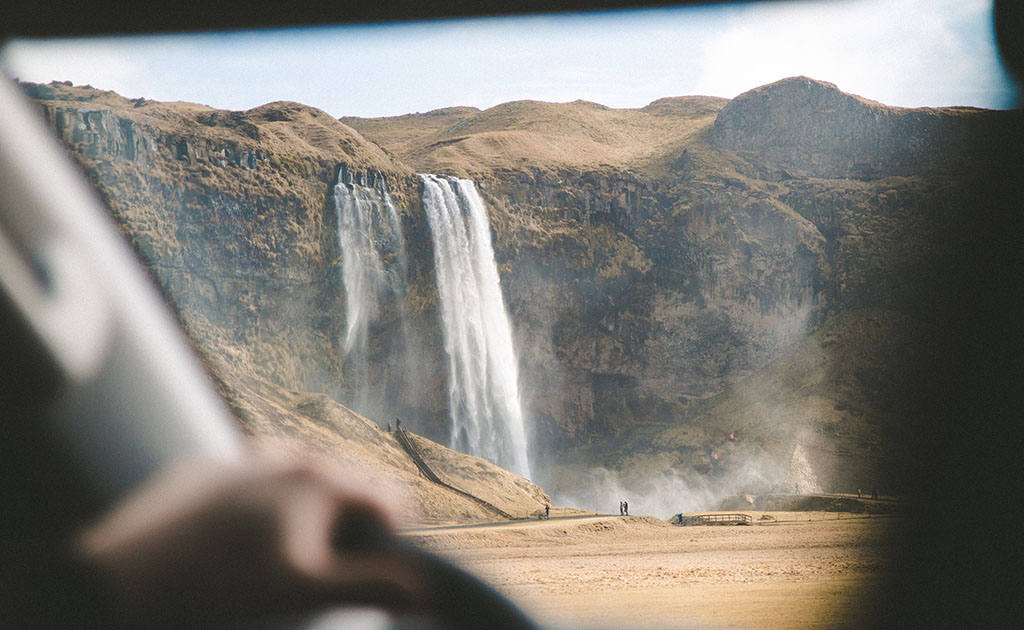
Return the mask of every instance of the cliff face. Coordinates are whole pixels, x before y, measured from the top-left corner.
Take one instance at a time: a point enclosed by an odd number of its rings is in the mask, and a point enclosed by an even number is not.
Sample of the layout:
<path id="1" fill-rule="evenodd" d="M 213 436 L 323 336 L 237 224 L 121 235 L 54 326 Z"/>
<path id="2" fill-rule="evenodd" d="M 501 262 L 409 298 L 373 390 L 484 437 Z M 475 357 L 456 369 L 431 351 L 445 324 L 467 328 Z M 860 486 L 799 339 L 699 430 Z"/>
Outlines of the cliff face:
<path id="1" fill-rule="evenodd" d="M 360 178 L 385 178 L 401 217 L 409 259 L 406 296 L 387 305 L 371 329 L 369 379 L 385 393 L 371 415 L 382 424 L 393 415 L 433 438 L 446 441 L 447 393 L 432 266 L 432 247 L 413 172 L 443 172 L 474 178 L 488 204 L 502 286 L 517 338 L 523 393 L 542 479 L 555 489 L 568 488 L 580 469 L 600 464 L 623 470 L 674 469 L 710 478 L 789 482 L 797 449 L 825 486 L 869 485 L 896 456 L 892 445 L 903 430 L 898 402 L 902 360 L 885 349 L 913 345 L 916 330 L 928 326 L 928 296 L 941 291 L 943 266 L 955 250 L 954 234 L 972 204 L 968 184 L 987 141 L 1018 121 L 1013 114 L 966 109 L 904 110 L 866 101 L 824 83 L 797 77 L 752 90 L 730 101 L 703 97 L 664 98 L 638 110 L 615 110 L 591 103 L 508 103 L 485 111 L 457 108 L 394 118 L 332 120 L 322 112 L 291 103 L 275 103 L 245 112 L 223 112 L 188 104 L 157 104 L 67 85 L 26 86 L 96 183 L 200 340 L 228 356 L 233 369 L 288 389 L 323 392 L 344 403 L 352 401 L 352 375 L 339 345 L 345 327 L 337 226 L 331 191 L 342 166 Z"/>
<path id="2" fill-rule="evenodd" d="M 246 112 L 223 112 L 196 105 L 129 101 L 114 94 L 58 84 L 26 87 L 60 137 L 73 151 L 170 298 L 177 304 L 183 319 L 202 346 L 233 355 L 236 368 L 290 388 L 330 392 L 340 397 L 342 380 L 336 351 L 342 324 L 335 314 L 342 299 L 335 212 L 329 193 L 342 164 L 360 164 L 360 168 L 388 173 L 396 182 L 396 196 L 415 198 L 415 192 L 400 187 L 409 172 L 353 131 L 322 112 L 293 103 L 274 103 Z"/>
<path id="3" fill-rule="evenodd" d="M 897 409 L 919 329 L 929 329 L 929 309 L 956 254 L 956 234 L 973 205 L 971 180 L 985 165 L 985 146 L 1016 121 L 1015 114 L 960 108 L 905 110 L 842 93 L 835 86 L 800 77 L 755 89 L 728 102 L 714 99 L 665 99 L 640 110 L 612 110 L 581 102 L 562 105 L 511 103 L 482 112 L 465 108 L 396 119 L 344 120 L 418 170 L 446 169 L 477 179 L 488 202 L 504 287 L 518 337 L 524 383 L 540 458 L 551 467 L 545 486 L 556 490 L 579 483 L 579 469 L 601 464 L 620 471 L 694 470 L 713 478 L 741 477 L 754 461 L 758 479 L 789 483 L 797 445 L 824 488 L 876 482 L 901 455 L 896 445 L 910 429 Z"/>
<path id="4" fill-rule="evenodd" d="M 765 173 L 783 177 L 812 177 L 872 180 L 887 176 L 906 176 L 946 168 L 957 163 L 963 164 L 976 157 L 973 151 L 964 156 L 963 151 L 980 145 L 977 135 L 995 132 L 993 117 L 973 116 L 981 112 L 970 108 L 914 109 L 893 108 L 839 91 L 834 85 L 798 76 L 748 91 L 730 102 L 715 120 L 712 136 L 716 145 L 745 157 Z"/>
<path id="5" fill-rule="evenodd" d="M 819 296 L 828 270 L 823 237 L 809 222 L 782 204 L 739 190 L 689 191 L 696 203 L 688 212 L 675 208 L 663 182 L 615 171 L 539 177 L 502 173 L 483 181 L 495 215 L 496 240 L 512 317 L 518 328 L 525 373 L 534 376 L 525 386 L 544 442 L 588 443 L 593 438 L 613 439 L 644 423 L 673 423 L 688 418 L 691 401 L 718 392 L 724 382 L 755 369 L 794 340 L 825 312 Z"/>

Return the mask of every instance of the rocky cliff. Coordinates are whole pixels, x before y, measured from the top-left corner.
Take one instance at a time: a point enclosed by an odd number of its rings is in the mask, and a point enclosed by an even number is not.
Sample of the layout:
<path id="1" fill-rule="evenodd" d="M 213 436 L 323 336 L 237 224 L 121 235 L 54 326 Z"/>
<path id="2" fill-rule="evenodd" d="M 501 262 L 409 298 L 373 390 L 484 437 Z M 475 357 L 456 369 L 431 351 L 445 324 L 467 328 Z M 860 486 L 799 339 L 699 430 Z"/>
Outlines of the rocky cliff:
<path id="1" fill-rule="evenodd" d="M 541 476 L 549 490 L 579 486 L 581 470 L 602 465 L 633 477 L 633 487 L 643 487 L 652 472 L 683 471 L 687 487 L 701 486 L 706 478 L 787 484 L 804 477 L 804 488 L 852 487 L 884 482 L 912 428 L 901 405 L 910 366 L 920 359 L 919 341 L 959 249 L 957 235 L 975 202 L 972 181 L 986 167 L 986 148 L 1004 131 L 1019 123 L 1019 114 L 966 108 L 908 109 L 890 107 L 843 93 L 830 84 L 798 76 L 752 90 L 730 101 L 699 97 L 663 99 L 639 110 L 612 110 L 590 103 L 510 103 L 481 112 L 463 107 L 392 119 L 342 119 L 416 170 L 445 169 L 477 179 L 491 207 L 495 242 L 518 339 L 536 442 L 550 476 Z M 794 452 L 807 461 L 809 476 L 795 471 Z"/>
<path id="2" fill-rule="evenodd" d="M 384 427 L 335 402 L 353 396 L 340 343 L 346 326 L 337 211 L 331 192 L 335 184 L 385 185 L 406 219 L 413 237 L 424 228 L 421 217 L 409 216 L 420 207 L 413 174 L 375 145 L 321 111 L 294 103 L 273 103 L 245 112 L 226 112 L 188 103 L 156 103 L 62 83 L 22 85 L 60 138 L 69 147 L 168 298 L 247 432 L 259 439 L 301 444 L 348 464 L 352 475 L 389 494 L 413 522 L 444 522 L 494 519 L 493 511 L 426 480 Z M 524 516 L 538 512 L 549 499 L 537 486 L 483 461 L 431 445 L 435 465 L 443 467 L 446 481 L 460 488 L 476 488 L 483 473 L 494 488 L 483 497 L 509 514 Z M 407 313 L 413 328 L 424 319 L 430 332 L 436 329 L 431 271 L 420 259 L 423 253 L 414 248 Z M 411 416 L 443 413 L 443 375 L 413 379 L 437 390 L 432 396 L 399 388 L 403 381 L 393 378 L 396 406 L 417 404 Z M 377 347 L 371 358 L 378 383 L 388 371 L 400 372 L 386 347 Z M 434 335 L 419 334 L 428 353 L 442 353 Z M 386 317 L 377 325 L 388 328 Z"/>
<path id="3" fill-rule="evenodd" d="M 292 390 L 322 392 L 345 404 L 353 394 L 339 343 L 345 325 L 335 210 L 330 193 L 342 166 L 362 178 L 385 178 L 400 213 L 409 257 L 408 295 L 385 308 L 371 330 L 371 378 L 385 394 L 370 415 L 382 424 L 398 413 L 417 430 L 446 442 L 447 399 L 429 237 L 413 172 L 443 172 L 474 178 L 489 206 L 497 263 L 516 335 L 532 442 L 545 486 L 571 495 L 594 466 L 638 474 L 629 484 L 668 470 L 685 488 L 719 486 L 728 491 L 803 481 L 823 489 L 877 484 L 896 457 L 906 426 L 899 402 L 902 375 L 928 322 L 928 306 L 955 258 L 957 233 L 972 205 L 971 177 L 984 166 L 985 143 L 1019 121 L 1016 114 L 960 108 L 905 110 L 867 101 L 812 79 L 794 78 L 752 90 L 732 100 L 703 97 L 664 98 L 640 109 L 619 110 L 581 101 L 563 104 L 515 102 L 488 109 L 454 108 L 387 119 L 333 119 L 315 109 L 278 102 L 245 112 L 222 112 L 195 105 L 128 101 L 110 93 L 58 84 L 25 86 L 93 179 L 201 342 L 227 357 L 230 370 Z"/>
<path id="4" fill-rule="evenodd" d="M 26 84 L 53 128 L 76 156 L 167 294 L 202 345 L 235 355 L 238 369 L 295 389 L 327 391 L 340 397 L 341 375 L 336 343 L 343 323 L 333 314 L 342 300 L 335 211 L 329 192 L 343 165 L 359 165 L 359 170 L 389 175 L 396 183 L 395 197 L 416 200 L 416 190 L 401 187 L 408 170 L 387 156 L 384 151 L 323 112 L 293 103 L 273 103 L 245 112 L 225 112 L 187 103 L 155 103 L 141 99 L 130 101 L 112 93 L 54 83 L 47 86 Z"/>

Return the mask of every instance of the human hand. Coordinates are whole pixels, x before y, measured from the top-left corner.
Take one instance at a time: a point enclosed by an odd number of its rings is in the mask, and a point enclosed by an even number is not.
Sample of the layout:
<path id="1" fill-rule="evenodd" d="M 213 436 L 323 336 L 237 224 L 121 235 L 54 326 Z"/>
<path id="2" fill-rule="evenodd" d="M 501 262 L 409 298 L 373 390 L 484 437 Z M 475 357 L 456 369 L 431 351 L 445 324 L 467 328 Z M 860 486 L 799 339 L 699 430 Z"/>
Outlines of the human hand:
<path id="1" fill-rule="evenodd" d="M 337 469 L 317 460 L 298 461 L 267 452 L 255 452 L 245 463 L 189 462 L 172 467 L 137 490 L 110 513 L 84 531 L 76 542 L 79 556 L 99 573 L 111 594 L 113 607 L 126 625 L 178 624 L 243 619 L 301 612 L 339 604 L 369 604 L 396 611 L 414 611 L 423 609 L 425 585 L 419 565 L 396 545 L 385 544 L 393 534 L 392 520 L 384 507 L 365 492 L 345 481 Z"/>

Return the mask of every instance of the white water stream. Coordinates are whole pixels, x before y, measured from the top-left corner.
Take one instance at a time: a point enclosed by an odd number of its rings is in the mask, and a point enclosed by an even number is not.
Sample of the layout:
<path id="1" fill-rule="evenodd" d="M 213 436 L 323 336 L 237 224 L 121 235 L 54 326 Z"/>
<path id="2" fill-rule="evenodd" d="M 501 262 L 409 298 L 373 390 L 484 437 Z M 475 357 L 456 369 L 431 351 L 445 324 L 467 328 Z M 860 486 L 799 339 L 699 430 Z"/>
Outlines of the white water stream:
<path id="1" fill-rule="evenodd" d="M 347 168 L 341 168 L 334 190 L 334 198 L 337 214 L 339 246 L 342 257 L 342 277 L 345 293 L 345 333 L 342 342 L 346 372 L 354 398 L 348 403 L 359 412 L 380 414 L 384 406 L 382 387 L 371 387 L 369 373 L 369 339 L 371 326 L 379 318 L 381 301 L 403 295 L 406 291 L 406 256 L 401 224 L 382 176 L 365 173 L 352 174 Z"/>
<path id="2" fill-rule="evenodd" d="M 453 448 L 488 459 L 519 475 L 530 476 L 530 469 L 523 415 L 519 393 L 518 363 L 510 324 L 502 294 L 491 241 L 490 228 L 485 206 L 472 181 L 426 174 L 420 176 L 423 182 L 423 204 L 433 237 L 435 265 L 446 353 L 449 360 L 450 435 Z"/>

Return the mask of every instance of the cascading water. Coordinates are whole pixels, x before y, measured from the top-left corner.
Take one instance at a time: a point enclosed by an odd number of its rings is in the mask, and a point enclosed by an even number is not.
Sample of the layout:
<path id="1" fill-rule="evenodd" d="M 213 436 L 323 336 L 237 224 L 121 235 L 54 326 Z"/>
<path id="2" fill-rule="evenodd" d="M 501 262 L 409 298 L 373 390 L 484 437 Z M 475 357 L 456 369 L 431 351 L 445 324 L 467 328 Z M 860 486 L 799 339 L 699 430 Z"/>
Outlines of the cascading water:
<path id="1" fill-rule="evenodd" d="M 339 246 L 342 258 L 342 277 L 345 293 L 345 333 L 342 342 L 346 375 L 353 398 L 347 403 L 361 413 L 376 415 L 386 413 L 383 388 L 370 386 L 369 340 L 371 327 L 380 317 L 382 302 L 402 297 L 407 291 L 407 263 L 401 224 L 387 189 L 386 179 L 377 172 L 353 173 L 342 164 L 334 191 L 334 198 L 337 215 Z"/>
<path id="2" fill-rule="evenodd" d="M 802 444 L 797 443 L 791 456 L 789 472 L 787 476 L 787 486 L 793 488 L 795 493 L 820 493 L 822 491 L 812 467 L 807 458 L 807 456 Z"/>
<path id="3" fill-rule="evenodd" d="M 449 388 L 452 447 L 488 459 L 513 472 L 528 477 L 530 472 L 524 423 L 518 388 L 518 367 L 509 318 L 505 308 L 491 242 L 489 222 L 483 202 L 472 181 L 425 174 L 420 176 L 423 183 L 423 204 L 433 237 L 435 265 L 444 336 L 444 347 L 449 359 Z"/>

